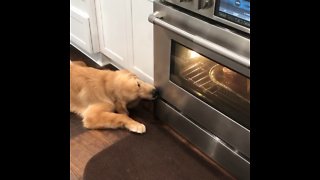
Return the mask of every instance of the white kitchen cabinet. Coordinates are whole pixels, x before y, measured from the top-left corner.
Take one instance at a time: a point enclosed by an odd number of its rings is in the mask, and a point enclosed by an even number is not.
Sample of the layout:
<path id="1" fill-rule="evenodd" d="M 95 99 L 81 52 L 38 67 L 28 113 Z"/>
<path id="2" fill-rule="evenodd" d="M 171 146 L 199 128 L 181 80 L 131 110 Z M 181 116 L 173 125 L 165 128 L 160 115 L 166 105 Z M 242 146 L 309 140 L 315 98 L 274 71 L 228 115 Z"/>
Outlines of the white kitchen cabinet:
<path id="1" fill-rule="evenodd" d="M 153 28 L 152 24 L 148 22 L 148 17 L 153 11 L 153 3 L 149 0 L 96 0 L 97 21 L 99 34 L 100 50 L 103 54 L 111 59 L 116 65 L 130 70 L 137 74 L 143 80 L 153 83 Z"/>
<path id="2" fill-rule="evenodd" d="M 70 42 L 71 42 L 84 50 L 88 53 L 95 53 L 99 52 L 99 43 L 97 26 L 96 22 L 96 18 L 95 5 L 94 0 L 71 0 L 70 5 Z"/>
<path id="3" fill-rule="evenodd" d="M 153 13 L 153 5 L 152 1 L 144 0 L 132 0 L 132 25 L 133 47 L 133 57 L 131 63 L 131 67 L 133 72 L 135 73 L 144 80 L 148 82 L 153 83 L 154 72 L 153 71 L 154 58 L 153 49 L 153 24 L 148 21 L 148 16 Z"/>
<path id="4" fill-rule="evenodd" d="M 70 17 L 70 43 L 75 46 L 99 64 L 104 65 L 110 62 L 110 61 L 119 68 L 125 68 L 131 70 L 142 79 L 153 84 L 153 58 L 153 24 L 148 22 L 148 17 L 153 11 L 153 0 L 71 0 Z"/>
<path id="5" fill-rule="evenodd" d="M 105 55 L 118 64 L 125 68 L 130 68 L 129 62 L 132 56 L 131 44 L 132 40 L 131 32 L 131 1 L 127 0 L 96 0 L 97 19 L 100 41 L 100 51 Z"/>

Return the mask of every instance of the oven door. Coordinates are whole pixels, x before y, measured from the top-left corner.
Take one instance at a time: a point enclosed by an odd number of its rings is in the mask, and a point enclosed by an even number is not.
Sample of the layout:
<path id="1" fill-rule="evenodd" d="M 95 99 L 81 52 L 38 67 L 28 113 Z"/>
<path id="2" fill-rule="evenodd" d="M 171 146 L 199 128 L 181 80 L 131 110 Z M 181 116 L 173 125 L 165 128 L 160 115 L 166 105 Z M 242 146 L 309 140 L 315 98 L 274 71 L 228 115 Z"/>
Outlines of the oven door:
<path id="1" fill-rule="evenodd" d="M 154 49 L 155 59 L 155 77 L 154 81 L 156 86 L 160 89 L 160 100 L 166 104 L 170 105 L 173 109 L 189 119 L 195 124 L 219 139 L 224 146 L 235 155 L 236 163 L 242 164 L 240 168 L 229 162 L 225 163 L 232 169 L 242 169 L 245 165 L 244 171 L 245 177 L 249 176 L 250 146 L 250 39 L 236 34 L 198 19 L 169 7 L 159 3 L 154 3 L 155 14 L 149 16 L 149 21 L 154 23 L 154 37 L 155 45 Z M 212 150 L 210 156 L 215 156 Z"/>

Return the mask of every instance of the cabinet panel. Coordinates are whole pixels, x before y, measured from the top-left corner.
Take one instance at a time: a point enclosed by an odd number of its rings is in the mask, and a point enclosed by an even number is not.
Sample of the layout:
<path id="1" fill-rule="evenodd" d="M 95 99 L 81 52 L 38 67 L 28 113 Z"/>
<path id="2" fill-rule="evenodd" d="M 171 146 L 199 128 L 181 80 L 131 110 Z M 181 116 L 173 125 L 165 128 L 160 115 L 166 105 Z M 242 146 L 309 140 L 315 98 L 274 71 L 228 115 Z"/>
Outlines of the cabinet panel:
<path id="1" fill-rule="evenodd" d="M 71 6 L 70 19 L 70 40 L 85 50 L 90 53 L 92 53 L 92 47 L 91 38 L 90 27 L 89 18 L 88 14 L 76 8 L 72 7 Z"/>
<path id="2" fill-rule="evenodd" d="M 71 5 L 71 6 L 75 7 L 80 10 L 87 13 L 89 12 L 88 1 L 92 1 L 90 0 L 72 0 L 70 1 Z"/>
<path id="3" fill-rule="evenodd" d="M 153 82 L 153 24 L 148 21 L 148 17 L 153 11 L 153 6 L 152 2 L 145 0 L 133 0 L 132 3 L 132 16 L 133 38 L 133 68 L 136 74 L 141 74 L 148 82 Z"/>
<path id="4" fill-rule="evenodd" d="M 101 53 L 110 58 L 114 63 L 116 65 L 122 68 L 126 68 L 134 72 L 142 79 L 153 84 L 153 24 L 148 22 L 148 17 L 153 11 L 153 2 L 146 0 L 96 0 L 97 21 L 99 36 L 100 49 Z"/>
<path id="5" fill-rule="evenodd" d="M 99 35 L 101 35 L 100 42 L 100 48 L 101 52 L 107 56 L 121 65 L 126 67 L 127 63 L 128 53 L 127 49 L 128 43 L 128 30 L 130 33 L 130 29 L 131 24 L 127 21 L 128 13 L 128 4 L 130 7 L 130 1 L 124 0 L 99 0 L 95 3 L 97 3 L 98 22 L 99 30 Z"/>
<path id="6" fill-rule="evenodd" d="M 95 4 L 95 0 L 71 0 L 70 3 L 70 37 L 71 43 L 81 48 L 88 53 L 92 54 L 93 53 L 97 53 L 100 51 L 99 48 L 99 40 L 97 27 L 96 16 Z"/>

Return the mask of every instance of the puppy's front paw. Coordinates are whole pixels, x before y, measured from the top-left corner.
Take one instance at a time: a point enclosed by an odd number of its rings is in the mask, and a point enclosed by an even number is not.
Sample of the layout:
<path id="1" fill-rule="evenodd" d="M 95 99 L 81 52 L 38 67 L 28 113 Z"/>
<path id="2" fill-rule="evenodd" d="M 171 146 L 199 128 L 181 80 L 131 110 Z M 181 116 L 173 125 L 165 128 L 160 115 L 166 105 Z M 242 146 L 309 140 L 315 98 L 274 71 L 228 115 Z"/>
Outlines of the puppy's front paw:
<path id="1" fill-rule="evenodd" d="M 136 122 L 134 123 L 133 123 L 127 126 L 128 130 L 132 131 L 130 132 L 140 133 L 144 133 L 146 132 L 146 128 L 145 125 L 144 125 L 140 123 Z"/>

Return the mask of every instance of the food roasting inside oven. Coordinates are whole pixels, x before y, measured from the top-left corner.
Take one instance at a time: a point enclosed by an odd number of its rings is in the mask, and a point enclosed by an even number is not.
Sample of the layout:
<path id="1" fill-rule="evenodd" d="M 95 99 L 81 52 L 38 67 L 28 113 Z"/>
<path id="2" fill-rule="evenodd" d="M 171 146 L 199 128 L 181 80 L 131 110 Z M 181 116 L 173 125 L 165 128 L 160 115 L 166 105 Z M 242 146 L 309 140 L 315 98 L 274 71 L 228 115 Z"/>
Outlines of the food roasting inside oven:
<path id="1" fill-rule="evenodd" d="M 248 110 L 250 102 L 250 79 L 240 74 L 201 55 L 196 52 L 189 49 L 177 43 L 176 44 L 173 49 L 173 53 L 171 56 L 171 66 L 170 79 L 177 84 L 193 94 L 199 97 L 206 102 L 215 106 L 219 103 L 218 108 L 221 111 L 230 111 L 230 109 L 236 110 L 232 116 L 238 116 L 237 113 L 245 117 L 250 116 L 245 112 L 249 112 Z M 248 127 L 250 126 L 248 122 L 243 122 L 244 126 Z"/>

